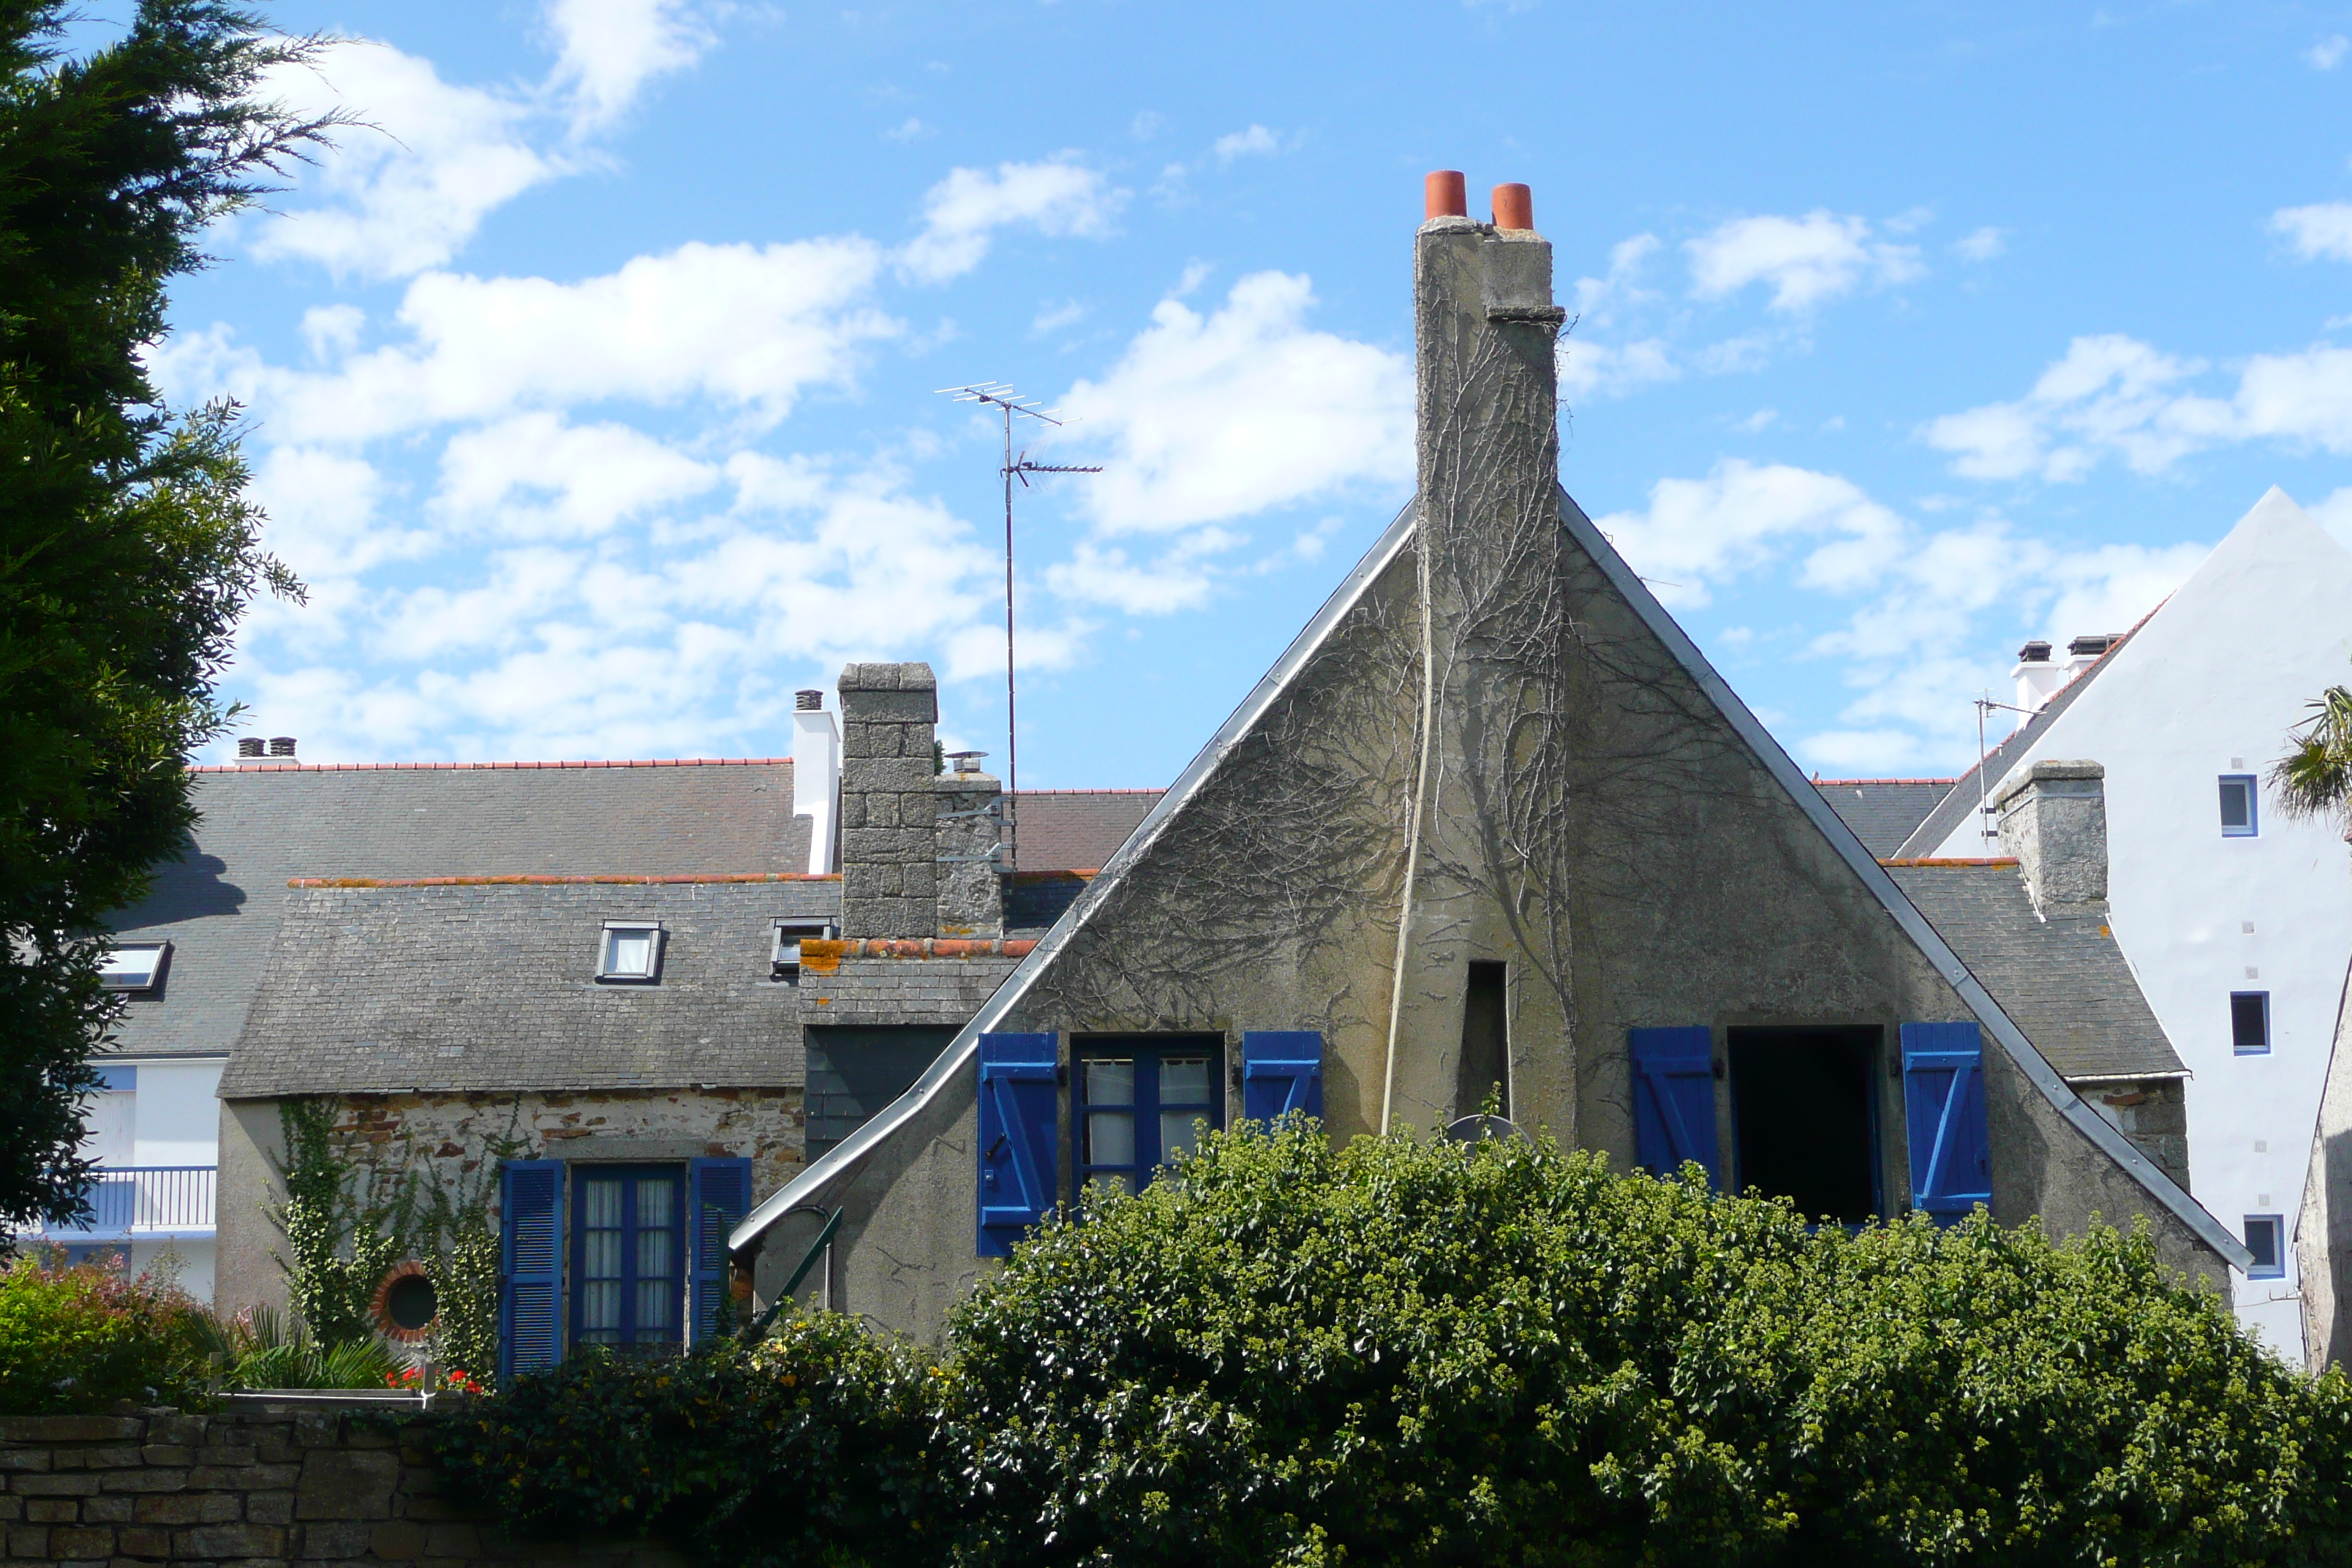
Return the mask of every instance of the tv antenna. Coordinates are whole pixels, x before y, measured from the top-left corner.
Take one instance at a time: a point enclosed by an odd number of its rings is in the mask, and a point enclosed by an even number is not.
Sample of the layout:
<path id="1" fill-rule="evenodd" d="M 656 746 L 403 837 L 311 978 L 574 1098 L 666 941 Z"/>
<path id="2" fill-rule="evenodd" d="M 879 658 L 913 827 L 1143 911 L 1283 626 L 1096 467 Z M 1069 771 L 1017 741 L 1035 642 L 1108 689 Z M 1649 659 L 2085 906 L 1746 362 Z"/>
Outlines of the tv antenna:
<path id="1" fill-rule="evenodd" d="M 1989 782 L 1985 775 L 1989 754 L 1986 733 L 1989 714 L 1996 710 L 2016 713 L 2029 721 L 2042 710 L 1993 701 L 1987 694 L 1972 700 L 1976 712 L 1979 755 L 1977 770 L 1979 801 L 1978 818 L 1979 837 L 1986 839 L 1999 838 L 1998 830 L 1985 820 L 1992 814 L 1987 799 Z M 2007 744 L 2005 739 L 1997 744 Z"/>
<path id="2" fill-rule="evenodd" d="M 1037 407 L 1043 399 L 1024 398 L 1008 384 L 994 382 L 937 389 L 953 401 L 984 405 L 1002 414 L 1003 424 L 1003 459 L 1000 469 L 1003 485 L 1007 716 L 1007 760 L 1004 795 L 1008 868 L 1017 868 L 1017 732 L 1014 662 L 1015 635 L 1013 555 L 1013 499 L 1015 479 L 1026 489 L 1032 475 L 1102 472 L 1101 466 L 1053 465 L 1032 461 L 1025 449 L 1015 455 L 1013 432 L 1015 416 L 1030 418 L 1057 428 L 1064 425 L 1056 410 Z"/>

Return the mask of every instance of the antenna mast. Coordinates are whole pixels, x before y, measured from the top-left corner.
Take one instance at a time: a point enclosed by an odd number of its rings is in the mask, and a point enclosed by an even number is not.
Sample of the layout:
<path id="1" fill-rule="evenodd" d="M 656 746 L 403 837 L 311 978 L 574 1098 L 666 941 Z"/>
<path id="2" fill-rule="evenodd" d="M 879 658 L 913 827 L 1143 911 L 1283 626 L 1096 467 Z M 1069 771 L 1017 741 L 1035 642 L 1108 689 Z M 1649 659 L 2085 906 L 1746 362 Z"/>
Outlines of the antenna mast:
<path id="1" fill-rule="evenodd" d="M 1017 869 L 1017 724 L 1015 700 L 1015 634 L 1013 552 L 1013 487 L 1016 478 L 1025 489 L 1031 474 L 1098 473 L 1101 467 L 1040 464 L 1031 460 L 1024 450 L 1015 457 L 1013 435 L 1014 416 L 1028 417 L 1057 428 L 1064 424 L 1056 409 L 1039 409 L 1042 399 L 1024 398 L 1007 384 L 987 383 L 937 390 L 955 401 L 984 405 L 1002 414 L 1003 424 L 1003 459 L 1000 470 L 1003 483 L 1007 720 L 1007 759 L 1004 794 L 1008 869 Z"/>

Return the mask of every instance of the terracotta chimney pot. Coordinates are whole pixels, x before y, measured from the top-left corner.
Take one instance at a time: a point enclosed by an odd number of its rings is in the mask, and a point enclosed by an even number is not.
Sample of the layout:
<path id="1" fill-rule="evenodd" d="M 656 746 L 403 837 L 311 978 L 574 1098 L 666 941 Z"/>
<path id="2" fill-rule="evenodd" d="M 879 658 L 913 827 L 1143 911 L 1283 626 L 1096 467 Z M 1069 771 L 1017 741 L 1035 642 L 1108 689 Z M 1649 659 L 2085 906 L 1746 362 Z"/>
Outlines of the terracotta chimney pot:
<path id="1" fill-rule="evenodd" d="M 1492 205 L 1495 227 L 1504 230 L 1533 231 L 1531 188 L 1526 184 L 1503 184 L 1493 188 Z"/>
<path id="2" fill-rule="evenodd" d="M 1425 217 L 1467 216 L 1466 184 L 1465 174 L 1459 171 L 1437 171 L 1425 175 Z"/>

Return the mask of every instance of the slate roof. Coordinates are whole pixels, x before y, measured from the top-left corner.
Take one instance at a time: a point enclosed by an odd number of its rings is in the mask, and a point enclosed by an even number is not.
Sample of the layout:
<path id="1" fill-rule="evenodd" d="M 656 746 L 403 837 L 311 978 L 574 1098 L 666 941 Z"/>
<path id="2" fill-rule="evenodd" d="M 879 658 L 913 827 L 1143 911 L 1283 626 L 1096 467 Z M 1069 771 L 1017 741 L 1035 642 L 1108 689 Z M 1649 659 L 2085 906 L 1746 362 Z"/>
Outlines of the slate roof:
<path id="1" fill-rule="evenodd" d="M 1978 776 L 1981 767 L 1988 795 L 2057 720 L 2111 663 L 2115 655 L 2138 630 L 2137 625 L 2114 640 L 2104 654 L 2067 685 L 2060 689 L 2025 724 L 1988 752 L 1980 764 L 1968 769 L 1952 784 L 1946 795 L 1895 850 L 1878 852 L 1909 858 L 1934 856 L 1954 831 L 1974 819 L 1979 808 Z"/>
<path id="2" fill-rule="evenodd" d="M 1890 857 L 1952 788 L 1954 779 L 1814 779 L 1813 784 L 1832 808 L 1874 857 Z"/>
<path id="3" fill-rule="evenodd" d="M 128 940 L 168 940 L 174 945 L 160 992 L 131 997 L 116 1048 L 132 1055 L 220 1055 L 237 1038 L 260 981 L 292 878 L 795 871 L 805 868 L 808 821 L 793 817 L 790 759 L 756 759 L 742 763 L 287 765 L 197 769 L 194 798 L 202 816 L 184 859 L 161 867 L 151 896 L 110 922 Z"/>
<path id="4" fill-rule="evenodd" d="M 2106 903 L 2051 907 L 2038 918 L 2013 860 L 1987 863 L 1887 864 L 1888 873 L 2062 1077 L 2073 1080 L 2182 1075 L 2186 1069 L 2157 1020 L 2109 928 Z"/>
<path id="5" fill-rule="evenodd" d="M 1018 824 L 1016 871 L 1100 870 L 1165 793 L 1162 789 L 1022 791 L 1013 798 Z"/>
<path id="6" fill-rule="evenodd" d="M 299 888 L 289 890 L 275 947 L 218 1090 L 223 1098 L 408 1090 L 493 1092 L 764 1086 L 799 1082 L 803 1072 L 796 988 L 770 979 L 773 918 L 828 915 L 837 905 L 837 883 L 803 879 L 770 881 L 500 883 Z M 658 920 L 666 932 L 657 984 L 600 984 L 595 977 L 604 920 Z"/>

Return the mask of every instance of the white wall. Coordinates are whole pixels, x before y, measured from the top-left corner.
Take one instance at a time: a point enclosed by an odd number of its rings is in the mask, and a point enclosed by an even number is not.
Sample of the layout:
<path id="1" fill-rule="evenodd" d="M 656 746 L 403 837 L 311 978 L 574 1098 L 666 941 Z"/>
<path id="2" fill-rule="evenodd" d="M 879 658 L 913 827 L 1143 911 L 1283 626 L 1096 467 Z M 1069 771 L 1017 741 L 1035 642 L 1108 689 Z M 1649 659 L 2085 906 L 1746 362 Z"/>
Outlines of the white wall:
<path id="1" fill-rule="evenodd" d="M 2192 1191 L 2233 1231 L 2247 1215 L 2277 1214 L 2292 1237 L 2352 939 L 2352 855 L 2333 826 L 2287 822 L 2264 789 L 2257 837 L 2223 838 L 2219 819 L 2219 777 L 2227 773 L 2267 773 L 2305 704 L 2327 686 L 2352 680 L 2352 557 L 2278 489 L 2270 491 L 2015 766 L 2039 760 L 2089 759 L 2105 763 L 2115 934 L 2171 1041 L 2189 1068 L 2188 1117 Z M 2241 1319 L 2300 1363 L 2302 1342 L 2294 1253 L 2286 1245 L 2284 1279 L 2233 1279 Z M 2233 1054 L 2228 995 L 2238 989 L 2271 992 L 2273 1050 L 2266 1058 Z M 1972 816 L 1936 853 L 1987 855 Z"/>
<path id="2" fill-rule="evenodd" d="M 150 1061 L 139 1063 L 133 1158 L 124 1163 L 145 1166 L 210 1166 L 217 1164 L 219 1109 L 215 1094 L 225 1059 L 187 1061 Z"/>

